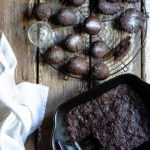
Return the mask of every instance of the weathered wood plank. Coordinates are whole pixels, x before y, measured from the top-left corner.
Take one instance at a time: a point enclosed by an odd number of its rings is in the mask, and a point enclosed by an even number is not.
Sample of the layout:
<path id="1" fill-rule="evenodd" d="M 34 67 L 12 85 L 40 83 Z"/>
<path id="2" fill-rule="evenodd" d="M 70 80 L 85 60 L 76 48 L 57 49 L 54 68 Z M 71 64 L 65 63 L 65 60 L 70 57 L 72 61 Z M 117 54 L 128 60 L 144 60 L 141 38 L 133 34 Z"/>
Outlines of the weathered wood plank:
<path id="1" fill-rule="evenodd" d="M 2 29 L 8 40 L 16 56 L 18 61 L 18 65 L 16 69 L 15 76 L 17 84 L 18 83 L 25 81 L 36 82 L 36 68 L 35 53 L 35 49 L 30 43 L 28 40 L 27 33 L 29 25 L 29 20 L 26 15 L 27 15 L 27 10 L 29 1 L 27 0 L 11 0 L 3 1 L 5 0 L 0 0 L 0 29 Z M 33 135 L 29 138 L 29 139 L 26 144 L 27 150 L 34 150 L 34 143 L 35 139 Z"/>
<path id="2" fill-rule="evenodd" d="M 148 19 L 148 23 L 147 34 L 148 32 L 146 40 L 145 45 L 142 52 L 142 76 L 145 81 L 149 83 L 150 83 L 150 33 L 149 35 L 150 31 L 150 19 Z M 145 0 L 146 7 L 148 14 L 149 16 L 150 14 L 150 2 L 149 0 Z"/>
<path id="3" fill-rule="evenodd" d="M 46 113 L 44 121 L 42 125 L 39 129 L 38 138 L 38 144 L 37 146 L 39 150 L 49 150 L 50 148 L 50 139 L 53 123 L 52 117 L 54 113 L 54 112 L 58 106 L 67 100 L 79 94 L 84 90 L 86 89 L 87 85 L 87 83 L 77 79 L 69 78 L 68 80 L 64 80 L 64 75 L 55 70 L 50 66 L 42 61 L 42 58 L 40 58 L 39 63 L 39 83 L 47 86 L 50 88 L 49 92 L 49 96 L 47 106 Z M 53 34 L 58 34 L 58 38 L 57 40 L 53 39 L 52 42 L 52 43 L 57 44 L 63 40 L 64 39 L 65 39 L 68 34 L 73 32 L 73 31 L 72 27 L 65 28 L 61 27 L 58 26 L 58 27 Z M 46 2 L 50 3 L 51 6 L 53 10 L 54 15 L 55 14 L 55 10 L 56 11 L 60 8 L 65 7 L 69 7 L 64 3 L 67 1 L 53 0 L 46 0 Z M 56 28 L 57 25 L 52 24 L 50 19 L 49 25 L 50 24 L 52 28 Z M 39 1 L 42 2 L 44 2 L 44 0 Z"/>

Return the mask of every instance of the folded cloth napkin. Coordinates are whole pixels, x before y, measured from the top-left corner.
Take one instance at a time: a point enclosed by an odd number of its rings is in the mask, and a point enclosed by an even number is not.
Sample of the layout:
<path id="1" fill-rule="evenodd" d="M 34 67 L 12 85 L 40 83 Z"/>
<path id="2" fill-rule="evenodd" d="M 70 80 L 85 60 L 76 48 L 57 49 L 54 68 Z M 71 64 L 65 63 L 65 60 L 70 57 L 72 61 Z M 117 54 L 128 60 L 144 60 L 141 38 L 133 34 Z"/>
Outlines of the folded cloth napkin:
<path id="1" fill-rule="evenodd" d="M 14 54 L 7 40 L 1 30 L 0 31 L 0 150 L 25 150 L 24 143 L 27 139 L 28 135 L 35 131 L 42 121 L 43 120 L 45 111 L 48 93 L 48 88 L 40 85 L 28 83 L 25 82 L 18 85 L 15 84 L 14 76 L 14 72 L 17 62 Z"/>

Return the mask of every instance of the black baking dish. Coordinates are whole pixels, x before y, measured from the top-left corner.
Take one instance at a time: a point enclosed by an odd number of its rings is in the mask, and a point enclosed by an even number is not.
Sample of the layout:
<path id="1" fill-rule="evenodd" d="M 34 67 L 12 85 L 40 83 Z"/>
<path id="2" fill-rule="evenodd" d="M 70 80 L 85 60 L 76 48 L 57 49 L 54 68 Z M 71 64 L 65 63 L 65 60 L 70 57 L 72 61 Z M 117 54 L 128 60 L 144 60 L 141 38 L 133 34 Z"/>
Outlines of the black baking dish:
<path id="1" fill-rule="evenodd" d="M 60 106 L 56 111 L 54 118 L 54 126 L 52 134 L 51 145 L 53 149 L 54 150 L 81 150 L 79 146 L 74 147 L 68 144 L 67 141 L 67 136 L 65 132 L 65 128 L 64 117 L 67 112 L 76 106 L 87 102 L 110 90 L 113 88 L 114 88 L 121 84 L 127 84 L 133 87 L 141 97 L 146 107 L 150 108 L 150 85 L 146 83 L 142 80 L 136 76 L 131 74 L 124 74 L 126 75 L 121 75 L 102 84 L 91 90 L 73 98 Z M 150 143 L 148 142 L 138 148 L 136 148 L 136 150 L 140 149 L 142 150 L 146 150 L 150 149 Z"/>

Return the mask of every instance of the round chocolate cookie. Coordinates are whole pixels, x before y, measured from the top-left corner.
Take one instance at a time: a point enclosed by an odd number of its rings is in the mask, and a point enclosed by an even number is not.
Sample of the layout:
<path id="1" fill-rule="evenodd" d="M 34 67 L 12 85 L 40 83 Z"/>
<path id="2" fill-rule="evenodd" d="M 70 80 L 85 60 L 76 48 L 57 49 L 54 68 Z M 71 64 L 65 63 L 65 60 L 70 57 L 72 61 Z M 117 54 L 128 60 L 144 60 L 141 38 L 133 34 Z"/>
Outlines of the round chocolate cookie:
<path id="1" fill-rule="evenodd" d="M 44 56 L 47 62 L 51 64 L 57 64 L 61 63 L 64 59 L 65 55 L 64 56 L 64 52 L 62 48 L 58 46 L 54 46 L 50 47 L 45 53 Z"/>
<path id="2" fill-rule="evenodd" d="M 130 41 L 131 37 L 129 36 L 127 37 L 119 43 L 117 47 L 116 46 L 115 50 L 113 54 L 115 62 L 116 61 L 120 61 L 122 58 L 126 56 L 126 55 L 129 51 L 131 46 L 131 42 Z"/>
<path id="3" fill-rule="evenodd" d="M 35 4 L 33 10 L 33 14 L 36 19 L 41 20 L 48 20 L 50 18 L 51 14 L 51 9 L 49 4 L 45 3 L 38 3 L 40 4 Z"/>
<path id="4" fill-rule="evenodd" d="M 93 42 L 91 46 L 91 50 L 94 57 L 99 58 L 101 58 L 105 56 L 108 52 L 108 48 L 106 44 L 102 41 L 100 40 L 96 40 L 98 41 Z"/>
<path id="5" fill-rule="evenodd" d="M 83 50 L 84 42 L 82 37 L 76 34 L 73 34 L 69 35 L 66 39 L 66 40 L 65 44 L 68 50 L 69 51 L 74 53 L 79 51 Z"/>
<path id="6" fill-rule="evenodd" d="M 129 8 L 131 9 L 127 9 L 123 14 L 120 19 L 121 28 L 128 32 L 133 33 L 135 33 L 142 29 L 143 26 L 145 21 L 144 14 L 138 10 L 134 8 Z"/>
<path id="7" fill-rule="evenodd" d="M 71 73 L 75 75 L 81 75 L 86 73 L 87 71 L 87 64 L 85 59 L 79 56 L 74 56 L 76 57 L 71 58 L 68 65 L 68 69 L 69 73 Z"/>
<path id="8" fill-rule="evenodd" d="M 99 10 L 103 13 L 109 15 L 113 15 L 117 13 L 122 9 L 123 9 L 122 2 L 118 0 L 119 1 L 116 0 L 112 2 L 108 2 L 107 0 L 99 0 L 98 5 Z"/>
<path id="9" fill-rule="evenodd" d="M 126 0 L 126 2 L 133 3 L 140 2 L 142 0 Z"/>
<path id="10" fill-rule="evenodd" d="M 58 15 L 58 19 L 60 23 L 64 26 L 70 26 L 74 24 L 76 19 L 76 16 L 72 9 L 67 8 L 63 8 L 59 10 Z"/>
<path id="11" fill-rule="evenodd" d="M 99 33 L 102 27 L 102 26 L 101 22 L 98 17 L 92 16 L 89 17 L 84 20 L 84 24 L 85 30 L 88 34 L 94 35 Z"/>
<path id="12" fill-rule="evenodd" d="M 78 7 L 85 3 L 86 0 L 70 0 L 70 2 L 73 6 Z"/>
<path id="13" fill-rule="evenodd" d="M 110 74 L 109 69 L 107 65 L 102 63 L 96 63 L 92 68 L 92 76 L 96 79 L 102 80 L 103 79 L 107 78 L 109 75 Z"/>

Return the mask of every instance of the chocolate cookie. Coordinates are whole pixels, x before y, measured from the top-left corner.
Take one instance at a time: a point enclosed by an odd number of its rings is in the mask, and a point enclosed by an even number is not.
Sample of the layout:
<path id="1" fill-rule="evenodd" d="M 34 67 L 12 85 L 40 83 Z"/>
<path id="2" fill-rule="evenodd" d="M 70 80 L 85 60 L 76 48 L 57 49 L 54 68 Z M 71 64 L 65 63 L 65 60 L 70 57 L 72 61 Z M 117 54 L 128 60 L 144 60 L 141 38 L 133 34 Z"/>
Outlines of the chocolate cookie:
<path id="1" fill-rule="evenodd" d="M 83 50 L 84 42 L 82 37 L 76 34 L 73 34 L 69 35 L 66 39 L 66 40 L 65 44 L 68 50 L 69 51 L 74 53 L 79 51 Z"/>
<path id="2" fill-rule="evenodd" d="M 63 8 L 59 10 L 58 15 L 58 19 L 60 23 L 64 26 L 70 26 L 74 24 L 76 19 L 76 16 L 72 9 L 67 8 Z"/>
<path id="3" fill-rule="evenodd" d="M 107 78 L 109 75 L 110 74 L 109 69 L 107 65 L 102 63 L 99 63 L 95 64 L 92 68 L 92 76 L 96 79 L 101 80 Z"/>
<path id="4" fill-rule="evenodd" d="M 99 33 L 102 27 L 101 22 L 98 17 L 92 16 L 89 17 L 84 20 L 84 24 L 85 30 L 88 34 L 94 35 Z"/>
<path id="5" fill-rule="evenodd" d="M 102 58 L 103 57 L 107 54 L 108 50 L 108 48 L 106 44 L 102 41 L 100 40 L 96 40 L 98 41 L 93 42 L 91 46 L 91 50 L 94 57 L 98 58 Z"/>
<path id="6" fill-rule="evenodd" d="M 70 2 L 73 6 L 78 7 L 84 4 L 86 0 L 70 0 Z"/>
<path id="7" fill-rule="evenodd" d="M 121 28 L 128 32 L 132 33 L 135 32 L 135 33 L 142 29 L 143 26 L 145 21 L 144 14 L 138 10 L 134 8 L 129 8 L 131 9 L 127 9 L 123 14 L 120 19 Z"/>
<path id="8" fill-rule="evenodd" d="M 140 2 L 142 0 L 126 0 L 127 2 L 132 3 Z"/>
<path id="9" fill-rule="evenodd" d="M 115 62 L 116 61 L 120 61 L 122 58 L 126 56 L 126 55 L 129 51 L 131 46 L 131 42 L 130 41 L 131 37 L 129 36 L 127 37 L 119 43 L 117 47 L 116 46 L 115 50 L 113 54 Z"/>
<path id="10" fill-rule="evenodd" d="M 51 9 L 49 4 L 45 3 L 37 3 L 39 4 L 35 4 L 33 10 L 33 14 L 36 19 L 41 20 L 48 20 L 50 18 L 51 14 Z"/>
<path id="11" fill-rule="evenodd" d="M 50 47 L 45 53 L 44 56 L 47 62 L 51 64 L 57 64 L 61 63 L 64 59 L 65 55 L 64 56 L 64 52 L 62 48 L 58 46 L 54 46 Z"/>
<path id="12" fill-rule="evenodd" d="M 76 57 L 71 58 L 68 65 L 68 71 L 73 74 L 77 75 L 81 75 L 86 73 L 87 71 L 87 64 L 85 59 L 79 56 L 74 56 Z"/>
<path id="13" fill-rule="evenodd" d="M 119 1 L 109 2 L 105 0 L 99 0 L 98 5 L 99 10 L 103 13 L 109 15 L 113 15 L 117 13 L 123 8 L 122 4 L 123 3 Z"/>

